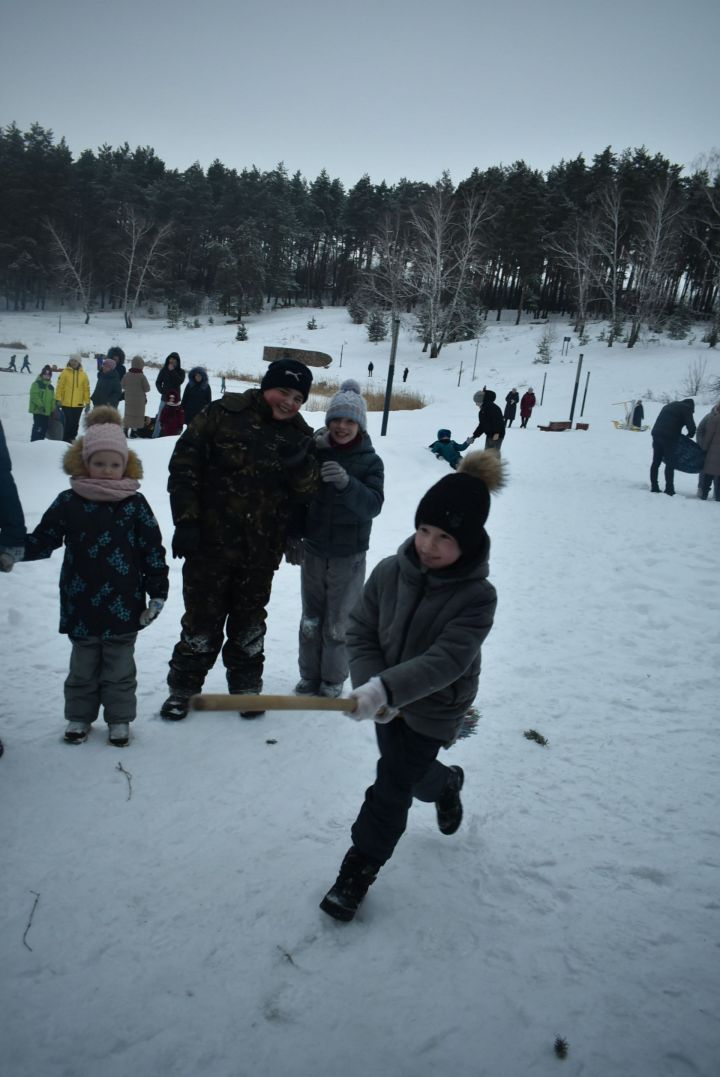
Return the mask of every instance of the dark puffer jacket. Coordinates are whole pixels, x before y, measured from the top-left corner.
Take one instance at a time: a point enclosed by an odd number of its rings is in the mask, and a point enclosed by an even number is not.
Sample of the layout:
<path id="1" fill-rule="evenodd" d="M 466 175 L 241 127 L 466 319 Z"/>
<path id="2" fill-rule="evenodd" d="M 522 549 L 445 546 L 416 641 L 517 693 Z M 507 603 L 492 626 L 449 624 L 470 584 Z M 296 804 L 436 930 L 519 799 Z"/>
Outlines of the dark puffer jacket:
<path id="1" fill-rule="evenodd" d="M 91 397 L 92 402 L 95 407 L 107 405 L 116 408 L 120 402 L 123 395 L 121 381 L 116 369 L 107 372 L 101 371 L 98 375 L 97 381 Z"/>
<path id="2" fill-rule="evenodd" d="M 163 401 L 167 399 L 167 394 L 173 389 L 179 391 L 185 379 L 186 373 L 181 367 L 181 362 L 178 353 L 174 352 L 168 355 L 163 366 L 158 375 L 155 382 L 156 388 L 160 393 Z M 168 365 L 170 359 L 176 360 L 176 366 L 171 369 Z"/>
<path id="3" fill-rule="evenodd" d="M 344 490 L 338 490 L 331 484 L 321 482 L 319 490 L 308 506 L 304 529 L 304 544 L 314 556 L 329 558 L 344 557 L 367 551 L 373 519 L 380 513 L 384 499 L 384 469 L 382 461 L 375 451 L 369 436 L 365 431 L 358 440 L 346 447 L 332 445 L 325 431 L 315 439 L 319 465 L 331 460 L 337 462 L 347 471 L 350 478 Z"/>
<path id="4" fill-rule="evenodd" d="M 207 372 L 203 367 L 197 366 L 189 370 L 188 380 L 182 395 L 182 405 L 184 412 L 185 422 L 188 426 L 204 407 L 211 402 L 212 397 Z M 195 374 L 200 374 L 203 379 L 199 382 L 195 380 Z"/>
<path id="5" fill-rule="evenodd" d="M 674 401 L 664 406 L 659 413 L 651 432 L 652 437 L 665 442 L 677 439 L 685 426 L 690 437 L 695 436 L 696 428 L 693 416 L 694 410 L 694 401 L 688 398 L 681 401 Z"/>
<path id="6" fill-rule="evenodd" d="M 260 390 L 252 389 L 241 394 L 227 393 L 202 411 L 180 437 L 170 460 L 168 489 L 174 523 L 199 525 L 202 547 L 212 547 L 215 556 L 226 550 L 251 559 L 261 550 L 263 561 L 280 561 L 284 548 L 291 503 L 308 501 L 318 486 L 318 465 L 313 451 L 308 452 L 313 431 L 299 414 L 286 421 L 276 421 Z"/>
<path id="7" fill-rule="evenodd" d="M 495 403 L 496 395 L 493 390 L 485 390 L 483 401 L 478 414 L 478 424 L 473 433 L 473 437 L 484 435 L 488 436 L 499 435 L 499 441 L 505 437 L 505 421 L 500 407 Z"/>

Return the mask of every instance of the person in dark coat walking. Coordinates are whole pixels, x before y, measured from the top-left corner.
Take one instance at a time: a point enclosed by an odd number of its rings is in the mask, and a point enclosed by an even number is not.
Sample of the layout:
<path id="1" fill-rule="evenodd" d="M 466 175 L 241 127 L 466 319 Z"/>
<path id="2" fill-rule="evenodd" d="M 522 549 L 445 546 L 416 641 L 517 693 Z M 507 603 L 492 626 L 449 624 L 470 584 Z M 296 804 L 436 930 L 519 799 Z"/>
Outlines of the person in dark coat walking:
<path id="1" fill-rule="evenodd" d="M 371 361 L 368 365 L 368 372 L 369 378 L 373 376 L 374 365 Z"/>
<path id="2" fill-rule="evenodd" d="M 27 354 L 23 357 L 23 362 L 20 369 L 20 372 L 32 373 L 29 361 L 29 355 Z"/>
<path id="3" fill-rule="evenodd" d="M 536 402 L 536 398 L 532 387 L 529 387 L 522 397 L 520 401 L 521 428 L 526 428 Z"/>
<path id="4" fill-rule="evenodd" d="M 345 633 L 350 612 L 362 592 L 372 522 L 381 510 L 384 498 L 384 467 L 366 431 L 366 406 L 357 382 L 348 378 L 330 401 L 325 417 L 326 427 L 315 436 L 315 448 L 320 469 L 321 487 L 308 506 L 302 530 L 302 569 L 301 574 L 302 614 L 299 632 L 299 669 L 301 678 L 295 689 L 296 693 L 332 697 L 339 697 L 348 673 Z"/>
<path id="5" fill-rule="evenodd" d="M 671 496 L 675 494 L 674 483 L 674 465 L 679 437 L 683 429 L 687 429 L 688 436 L 692 438 L 695 434 L 696 428 L 693 416 L 694 410 L 694 400 L 687 398 L 681 401 L 675 401 L 665 405 L 659 413 L 651 432 L 653 451 L 653 457 L 650 472 L 651 492 L 661 492 L 658 482 L 659 465 L 664 461 L 665 493 Z"/>
<path id="6" fill-rule="evenodd" d="M 405 367 L 403 371 L 402 378 L 403 383 L 407 382 L 407 378 L 409 373 L 409 368 Z"/>
<path id="7" fill-rule="evenodd" d="M 519 401 L 519 396 L 517 389 L 513 388 L 505 397 L 506 404 L 504 412 L 504 419 L 508 428 L 512 426 L 512 422 L 516 419 L 516 412 Z"/>
<path id="8" fill-rule="evenodd" d="M 157 414 L 153 437 L 160 437 L 160 414 L 170 391 L 175 389 L 179 392 L 187 374 L 182 368 L 179 353 L 171 352 L 166 358 L 165 362 L 156 379 L 155 385 L 161 396 L 160 402 Z"/>
<path id="9" fill-rule="evenodd" d="M 91 399 L 94 407 L 103 406 L 109 406 L 116 409 L 122 398 L 122 389 L 121 380 L 117 373 L 115 360 L 107 358 L 103 361 Z"/>
<path id="10" fill-rule="evenodd" d="M 7 372 L 17 372 L 16 363 L 16 354 L 13 354 L 10 358 L 8 367 L 7 368 Z"/>
<path id="11" fill-rule="evenodd" d="M 485 448 L 501 451 L 502 442 L 505 435 L 505 423 L 502 412 L 495 402 L 496 398 L 495 391 L 484 389 L 474 394 L 473 399 L 479 407 L 478 424 L 472 435 L 473 440 L 484 434 L 486 438 Z"/>
<path id="12" fill-rule="evenodd" d="M 206 369 L 200 365 L 190 369 L 186 386 L 182 395 L 182 403 L 185 423 L 189 426 L 197 414 L 212 400 L 212 396 Z"/>

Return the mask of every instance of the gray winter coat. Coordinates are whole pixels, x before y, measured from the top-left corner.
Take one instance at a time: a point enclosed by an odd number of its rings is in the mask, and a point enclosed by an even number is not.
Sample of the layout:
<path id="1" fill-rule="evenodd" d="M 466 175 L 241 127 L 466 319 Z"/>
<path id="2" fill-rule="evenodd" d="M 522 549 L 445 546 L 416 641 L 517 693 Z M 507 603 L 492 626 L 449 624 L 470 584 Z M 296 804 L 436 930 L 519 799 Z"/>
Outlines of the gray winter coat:
<path id="1" fill-rule="evenodd" d="M 357 686 L 378 675 L 386 686 L 391 704 L 400 709 L 410 729 L 448 744 L 456 737 L 464 715 L 476 697 L 481 663 L 480 648 L 492 625 L 497 602 L 496 590 L 487 578 L 490 541 L 487 535 L 482 554 L 440 572 L 430 572 L 421 567 L 414 549 L 414 536 L 403 542 L 396 555 L 380 561 L 367 581 L 361 599 L 352 612 L 346 636 L 353 686 Z"/>
<path id="2" fill-rule="evenodd" d="M 350 480 L 344 490 L 339 491 L 332 484 L 320 483 L 320 488 L 308 507 L 303 533 L 305 546 L 315 556 L 327 558 L 347 557 L 367 551 L 373 518 L 380 513 L 384 498 L 384 469 L 382 461 L 373 448 L 370 437 L 364 432 L 359 443 L 343 449 L 329 444 L 327 432 L 322 432 L 315 437 L 319 465 L 330 460 L 337 461 L 348 473 Z"/>
<path id="3" fill-rule="evenodd" d="M 720 475 L 720 409 L 717 407 L 702 419 L 698 427 L 696 440 L 706 454 L 702 470 L 706 474 L 714 476 Z"/>

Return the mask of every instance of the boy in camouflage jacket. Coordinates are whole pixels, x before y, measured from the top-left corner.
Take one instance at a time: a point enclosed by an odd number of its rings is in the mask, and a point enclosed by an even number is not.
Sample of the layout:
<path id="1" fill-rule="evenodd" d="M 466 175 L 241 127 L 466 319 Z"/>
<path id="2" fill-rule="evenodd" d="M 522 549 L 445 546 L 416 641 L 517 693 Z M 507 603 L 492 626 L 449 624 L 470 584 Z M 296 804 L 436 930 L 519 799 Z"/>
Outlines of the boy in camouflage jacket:
<path id="1" fill-rule="evenodd" d="M 313 383 L 310 369 L 292 358 L 271 363 L 259 387 L 240 394 L 227 393 L 200 413 L 178 441 L 170 461 L 169 493 L 174 525 L 173 556 L 184 558 L 183 575 L 184 611 L 181 634 L 171 657 L 168 678 L 170 694 L 161 708 L 161 716 L 178 721 L 187 715 L 189 697 L 199 692 L 221 649 L 230 693 L 258 692 L 262 685 L 267 608 L 273 577 L 283 555 L 291 505 L 311 499 L 319 483 L 318 464 L 310 449 L 313 431 L 298 413 Z"/>

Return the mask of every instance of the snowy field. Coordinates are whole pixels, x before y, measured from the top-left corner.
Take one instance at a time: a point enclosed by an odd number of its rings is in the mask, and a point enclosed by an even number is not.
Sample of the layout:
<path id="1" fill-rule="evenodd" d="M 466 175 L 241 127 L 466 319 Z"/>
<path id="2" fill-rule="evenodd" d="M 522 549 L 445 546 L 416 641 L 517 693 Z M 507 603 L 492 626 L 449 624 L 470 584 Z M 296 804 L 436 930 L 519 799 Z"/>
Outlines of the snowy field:
<path id="1" fill-rule="evenodd" d="M 696 477 L 677 473 L 675 498 L 649 493 L 650 435 L 614 429 L 624 401 L 641 396 L 651 425 L 665 395 L 683 398 L 690 364 L 707 360 L 707 377 L 720 377 L 720 355 L 695 340 L 642 342 L 633 351 L 592 341 L 560 355 L 567 324 L 558 321 L 552 363 L 533 364 L 541 329 L 507 314 L 480 341 L 448 347 L 433 361 L 403 329 L 396 368 L 410 367 L 407 388 L 425 395 L 425 409 L 391 414 L 386 437 L 380 437 L 381 414 L 371 414 L 368 429 L 386 466 L 386 503 L 373 532 L 368 568 L 411 533 L 416 505 L 427 487 L 448 471 L 426 448 L 442 425 L 463 441 L 477 421 L 471 394 L 485 383 L 503 400 L 510 388 L 547 387 L 526 431 L 516 421 L 504 442 L 511 480 L 490 509 L 491 574 L 500 596 L 496 624 L 483 649 L 479 731 L 444 756 L 466 769 L 464 825 L 454 838 L 439 835 L 432 806 L 415 805 L 406 834 L 351 925 L 338 924 L 317 910 L 349 843 L 349 829 L 377 758 L 372 728 L 330 712 L 277 712 L 251 723 L 230 714 L 196 714 L 175 725 L 157 717 L 182 608 L 180 562 L 171 562 L 171 593 L 161 617 L 137 641 L 140 713 L 129 749 L 110 748 L 101 725 L 81 748 L 63 744 L 62 691 L 70 645 L 57 631 L 60 553 L 1 577 L 0 640 L 5 661 L 0 711 L 3 868 L 0 886 L 0 974 L 3 991 L 2 1073 L 12 1077 L 410 1077 L 686 1077 L 716 1077 L 720 1071 L 720 854 L 718 706 L 720 504 L 696 499 Z M 239 343 L 230 324 L 171 330 L 161 318 L 124 330 L 121 316 L 34 314 L 0 314 L 0 342 L 21 342 L 36 375 L 46 361 L 62 367 L 72 350 L 105 351 L 112 344 L 159 361 L 177 349 L 185 366 L 206 363 L 216 397 L 220 371 L 263 372 L 263 344 L 311 347 L 335 356 L 329 375 L 366 381 L 370 358 L 382 385 L 390 344 L 371 345 L 342 309 L 266 313 L 248 320 L 249 341 Z M 29 528 L 65 486 L 59 442 L 30 443 L 29 376 L 0 373 L 0 411 Z M 266 690 L 286 694 L 297 680 L 298 569 L 283 563 L 274 582 L 267 641 Z M 171 540 L 165 468 L 175 439 L 134 442 L 147 472 L 142 488 Z M 576 421 L 590 370 L 583 431 L 543 433 L 537 424 L 569 417 L 579 350 L 584 354 Z M 696 398 L 696 421 L 715 401 L 702 391 Z M 206 690 L 225 691 L 221 667 L 214 669 Z M 552 1050 L 558 1035 L 570 1044 L 564 1062 Z M 548 738 L 544 748 L 522 735 L 531 728 Z"/>

